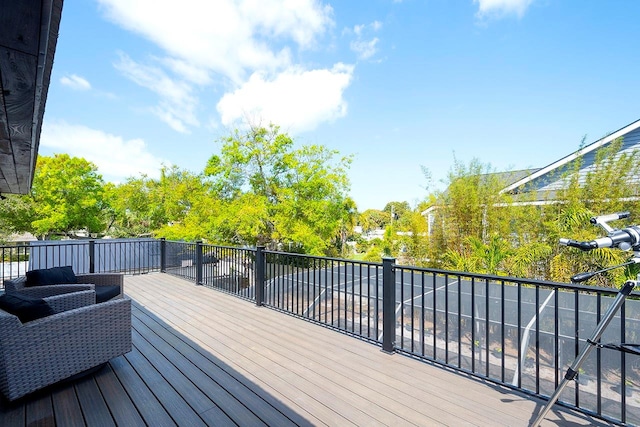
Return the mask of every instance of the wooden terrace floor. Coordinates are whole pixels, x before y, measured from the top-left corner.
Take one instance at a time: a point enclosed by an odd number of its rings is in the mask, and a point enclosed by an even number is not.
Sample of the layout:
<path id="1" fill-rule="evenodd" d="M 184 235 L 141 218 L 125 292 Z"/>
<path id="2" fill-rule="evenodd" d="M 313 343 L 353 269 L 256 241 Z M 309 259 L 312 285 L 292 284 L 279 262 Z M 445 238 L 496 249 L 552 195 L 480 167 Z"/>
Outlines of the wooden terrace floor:
<path id="1" fill-rule="evenodd" d="M 438 425 L 527 426 L 543 406 L 542 402 L 495 385 L 477 380 L 397 354 L 385 354 L 377 346 L 267 308 L 259 308 L 248 302 L 162 273 L 126 277 L 125 292 L 133 299 L 133 351 L 112 361 L 98 372 L 75 382 L 53 386 L 12 404 L 2 402 L 0 409 L 0 426 L 172 426 L 230 425 L 249 426 L 302 426 L 319 425 L 342 426 L 434 426 Z M 607 425 L 597 420 L 560 408 L 551 412 L 543 425 Z"/>

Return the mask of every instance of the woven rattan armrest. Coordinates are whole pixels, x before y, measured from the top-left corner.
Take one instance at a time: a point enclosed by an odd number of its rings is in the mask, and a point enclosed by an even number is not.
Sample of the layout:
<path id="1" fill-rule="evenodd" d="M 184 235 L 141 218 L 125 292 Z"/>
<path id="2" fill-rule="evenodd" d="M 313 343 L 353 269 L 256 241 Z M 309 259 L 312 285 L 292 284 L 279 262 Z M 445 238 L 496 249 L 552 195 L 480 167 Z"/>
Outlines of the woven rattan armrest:
<path id="1" fill-rule="evenodd" d="M 48 305 L 52 308 L 55 313 L 59 313 L 94 304 L 96 303 L 96 295 L 94 290 L 85 290 L 83 291 L 73 292 L 60 295 L 57 295 L 44 298 Z"/>
<path id="2" fill-rule="evenodd" d="M 88 273 L 84 274 L 76 274 L 77 284 L 92 284 L 96 286 L 119 286 L 120 290 L 119 297 L 122 297 L 124 290 L 124 275 L 120 273 Z M 20 277 L 4 281 L 5 291 L 9 293 L 14 292 L 21 292 L 26 289 L 41 288 L 47 286 L 69 286 L 65 284 L 38 286 L 26 286 L 26 279 L 25 275 Z M 40 294 L 36 291 L 29 291 L 35 293 L 29 295 L 40 297 L 44 297 L 49 295 Z"/>
<path id="3" fill-rule="evenodd" d="M 3 281 L 4 287 L 6 292 L 11 293 L 9 292 L 14 292 L 24 288 L 26 285 L 26 276 L 23 276 L 11 279 L 7 279 Z"/>
<path id="4" fill-rule="evenodd" d="M 58 285 L 51 285 L 27 287 L 12 292 L 14 292 L 37 298 L 44 298 L 76 292 L 82 291 L 93 290 L 95 285 L 89 284 L 62 284 Z"/>

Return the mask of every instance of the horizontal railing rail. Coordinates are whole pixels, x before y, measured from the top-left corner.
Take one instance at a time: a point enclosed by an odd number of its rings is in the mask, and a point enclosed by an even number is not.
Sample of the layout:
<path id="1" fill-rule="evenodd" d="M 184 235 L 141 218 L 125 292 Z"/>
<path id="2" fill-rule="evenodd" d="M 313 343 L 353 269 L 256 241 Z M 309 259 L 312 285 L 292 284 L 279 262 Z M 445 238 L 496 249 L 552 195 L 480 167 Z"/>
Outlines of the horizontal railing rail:
<path id="1" fill-rule="evenodd" d="M 81 274 L 85 273 L 118 272 L 129 274 L 140 274 L 160 270 L 161 255 L 160 251 L 161 241 L 154 239 L 101 239 L 99 240 L 39 241 L 27 242 L 11 245 L 0 246 L 0 253 L 2 257 L 2 263 L 0 267 L 0 280 L 3 288 L 4 281 L 25 275 L 27 271 L 58 266 L 72 266 L 75 273 Z"/>
<path id="2" fill-rule="evenodd" d="M 148 239 L 106 239 L 91 241 L 47 242 L 1 247 L 3 279 L 20 276 L 32 269 L 71 264 L 78 273 L 116 271 L 132 274 L 160 271 L 180 277 L 197 284 L 219 290 L 374 343 L 390 354 L 395 352 L 442 365 L 538 397 L 550 396 L 614 299 L 617 290 L 586 286 L 398 265 L 393 258 L 385 258 L 382 263 L 367 262 L 247 248 L 209 245 L 201 242 L 183 242 Z M 559 400 L 561 404 L 617 424 L 640 424 L 640 356 L 608 348 L 597 348 L 583 365 L 576 382 L 567 387 Z M 640 343 L 640 294 L 633 292 L 604 333 L 602 343 Z"/>

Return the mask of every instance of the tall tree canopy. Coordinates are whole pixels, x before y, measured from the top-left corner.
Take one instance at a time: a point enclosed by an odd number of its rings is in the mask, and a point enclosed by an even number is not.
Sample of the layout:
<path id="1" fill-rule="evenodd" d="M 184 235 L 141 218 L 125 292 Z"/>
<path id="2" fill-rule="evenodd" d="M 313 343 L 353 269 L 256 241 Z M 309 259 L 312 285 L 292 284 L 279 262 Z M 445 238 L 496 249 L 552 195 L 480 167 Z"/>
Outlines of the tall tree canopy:
<path id="1" fill-rule="evenodd" d="M 91 233 L 99 233 L 105 230 L 103 211 L 106 206 L 103 199 L 104 191 L 104 183 L 96 165 L 82 158 L 71 157 L 67 154 L 56 154 L 52 157 L 39 156 L 36 168 L 30 197 L 32 211 L 30 215 L 31 221 L 24 231 L 29 231 L 40 238 L 45 238 L 55 235 L 69 235 L 78 230 L 85 230 Z"/>
<path id="2" fill-rule="evenodd" d="M 200 217 L 198 207 L 209 202 L 210 197 L 202 176 L 174 166 L 168 167 L 164 166 L 160 172 L 160 177 L 156 179 L 145 176 L 137 178 L 132 177 L 122 184 L 109 188 L 108 198 L 112 214 L 109 233 L 116 236 L 147 236 L 151 235 L 179 240 L 193 240 L 205 238 L 206 234 L 203 227 L 204 215 Z"/>
<path id="3" fill-rule="evenodd" d="M 211 225 L 211 232 L 220 240 L 237 244 L 290 244 L 307 253 L 320 254 L 326 253 L 343 231 L 345 219 L 354 214 L 352 205 L 347 198 L 349 184 L 346 172 L 352 160 L 348 157 L 338 158 L 338 153 L 318 144 L 296 148 L 292 138 L 281 132 L 277 126 L 252 127 L 244 133 L 237 131 L 231 136 L 222 139 L 221 154 L 210 157 L 205 171 L 214 195 L 221 203 L 217 218 Z"/>
<path id="4" fill-rule="evenodd" d="M 500 174 L 475 160 L 468 165 L 456 163 L 450 173 L 447 190 L 432 198 L 433 213 L 427 257 L 430 265 L 456 270 L 509 275 L 566 282 L 577 272 L 597 270 L 621 263 L 628 255 L 618 250 L 602 249 L 586 252 L 559 246 L 559 238 L 566 237 L 578 240 L 591 240 L 604 234 L 602 230 L 590 224 L 589 217 L 626 210 L 637 214 L 626 223 L 638 223 L 640 203 L 640 188 L 637 178 L 640 174 L 640 153 L 636 151 L 620 151 L 622 140 L 618 140 L 598 150 L 591 166 L 584 168 L 579 157 L 557 177 L 563 181 L 563 187 L 545 196 L 549 203 L 540 203 L 536 201 L 540 194 L 534 194 L 535 189 L 521 188 L 517 203 L 509 196 L 499 191 L 506 186 Z M 624 279 L 635 276 L 635 271 L 618 269 L 596 277 L 593 282 L 603 286 L 618 286 Z M 626 224 L 620 221 L 611 225 L 622 229 Z"/>

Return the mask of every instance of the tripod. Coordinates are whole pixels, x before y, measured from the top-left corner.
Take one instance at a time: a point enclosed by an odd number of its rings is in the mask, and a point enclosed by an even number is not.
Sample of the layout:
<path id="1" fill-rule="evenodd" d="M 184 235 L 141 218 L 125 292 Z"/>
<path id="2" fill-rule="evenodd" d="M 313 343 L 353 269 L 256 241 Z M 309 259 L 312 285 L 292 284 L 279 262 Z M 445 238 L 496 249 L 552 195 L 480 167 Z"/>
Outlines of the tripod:
<path id="1" fill-rule="evenodd" d="M 626 250 L 633 249 L 634 255 L 631 260 L 620 265 L 593 272 L 579 274 L 571 278 L 572 282 L 582 282 L 596 275 L 609 270 L 632 264 L 640 263 L 640 227 L 636 226 L 630 227 L 620 230 L 611 228 L 607 223 L 608 221 L 630 217 L 628 212 L 614 214 L 591 218 L 590 222 L 603 228 L 608 232 L 607 237 L 596 239 L 592 241 L 580 242 L 562 238 L 559 243 L 586 251 L 599 248 L 610 247 Z M 559 398 L 562 392 L 569 382 L 575 379 L 581 366 L 594 348 L 603 347 L 599 341 L 605 330 L 632 291 L 640 282 L 640 274 L 637 281 L 627 281 L 619 291 L 612 304 L 596 327 L 591 337 L 587 341 L 585 346 L 567 371 L 564 377 L 543 409 L 532 423 L 532 427 L 537 427 L 545 417 Z M 638 346 L 621 344 L 620 346 L 607 345 L 606 347 L 613 348 L 632 353 L 639 354 Z"/>
<path id="2" fill-rule="evenodd" d="M 539 414 L 532 424 L 532 427 L 537 427 L 547 414 L 558 399 L 564 389 L 570 382 L 575 379 L 581 366 L 593 349 L 599 346 L 598 342 L 605 330 L 612 320 L 624 302 L 626 298 L 638 283 L 638 281 L 627 281 L 618 293 L 615 299 L 595 329 L 591 338 L 587 340 L 587 344 L 568 369 L 564 377 L 542 411 Z"/>

